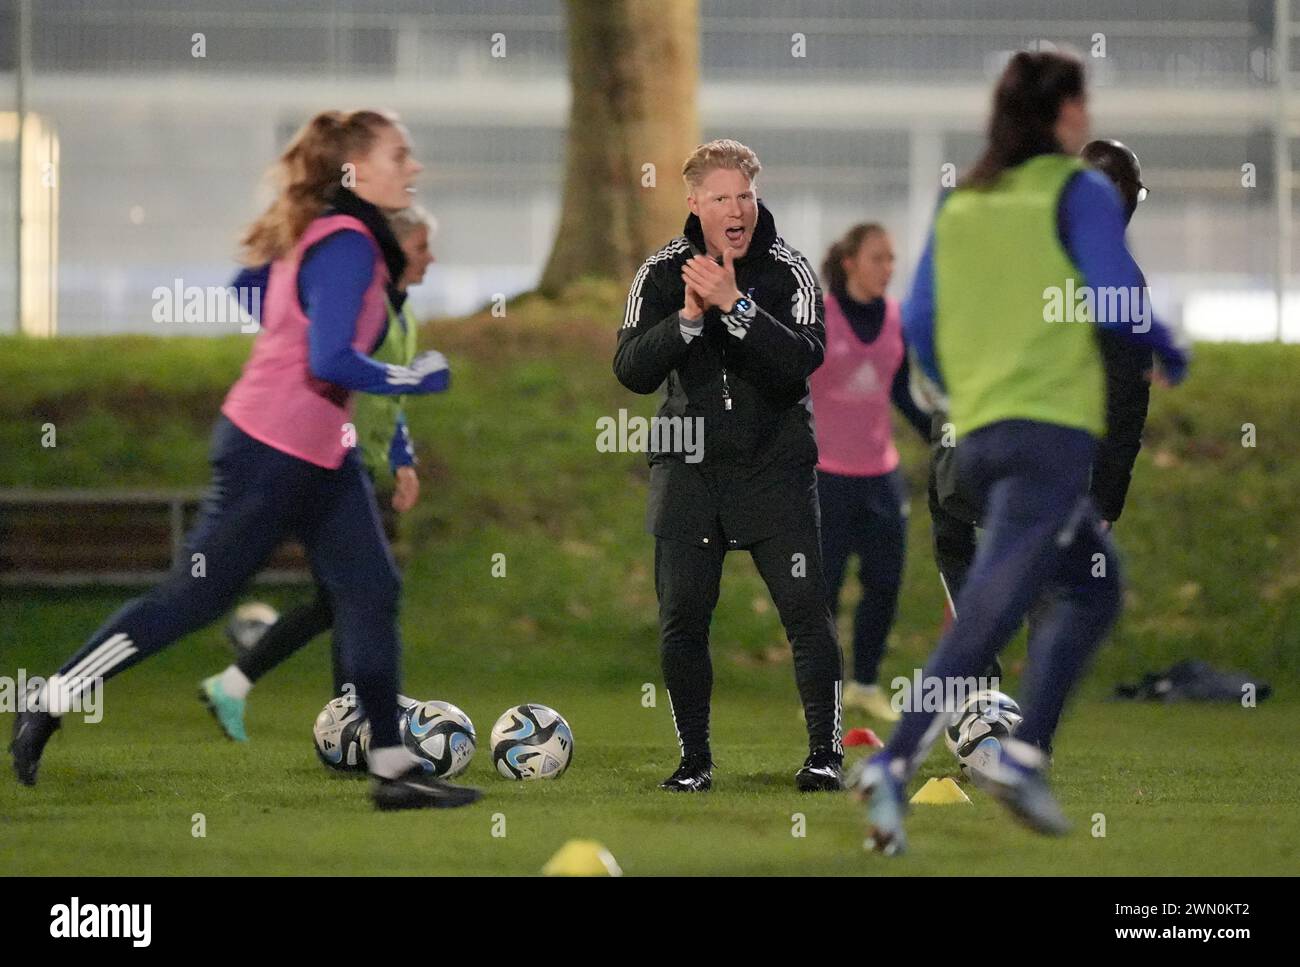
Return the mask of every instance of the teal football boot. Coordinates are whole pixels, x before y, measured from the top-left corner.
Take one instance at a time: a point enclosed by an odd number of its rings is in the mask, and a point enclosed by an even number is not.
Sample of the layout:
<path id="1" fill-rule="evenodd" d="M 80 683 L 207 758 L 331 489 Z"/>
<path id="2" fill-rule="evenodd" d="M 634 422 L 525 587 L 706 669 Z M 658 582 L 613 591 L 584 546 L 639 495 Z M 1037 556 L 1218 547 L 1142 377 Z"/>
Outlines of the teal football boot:
<path id="1" fill-rule="evenodd" d="M 202 681 L 199 696 L 214 717 L 226 736 L 232 740 L 240 742 L 248 742 L 244 724 L 246 701 L 242 699 L 236 699 L 225 692 L 221 685 L 220 675 L 216 675 Z"/>

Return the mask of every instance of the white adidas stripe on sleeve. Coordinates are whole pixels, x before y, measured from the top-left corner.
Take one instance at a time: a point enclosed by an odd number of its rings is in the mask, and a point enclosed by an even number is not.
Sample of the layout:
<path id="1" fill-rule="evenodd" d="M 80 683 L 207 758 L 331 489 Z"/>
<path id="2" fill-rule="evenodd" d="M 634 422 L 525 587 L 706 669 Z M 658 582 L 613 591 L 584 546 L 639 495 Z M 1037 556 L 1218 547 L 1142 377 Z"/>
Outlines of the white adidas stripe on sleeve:
<path id="1" fill-rule="evenodd" d="M 643 304 L 643 294 L 644 286 L 650 270 L 653 265 L 676 256 L 687 249 L 689 244 L 685 237 L 677 237 L 649 258 L 641 265 L 633 279 L 626 304 L 622 328 L 633 328 L 638 325 Z"/>

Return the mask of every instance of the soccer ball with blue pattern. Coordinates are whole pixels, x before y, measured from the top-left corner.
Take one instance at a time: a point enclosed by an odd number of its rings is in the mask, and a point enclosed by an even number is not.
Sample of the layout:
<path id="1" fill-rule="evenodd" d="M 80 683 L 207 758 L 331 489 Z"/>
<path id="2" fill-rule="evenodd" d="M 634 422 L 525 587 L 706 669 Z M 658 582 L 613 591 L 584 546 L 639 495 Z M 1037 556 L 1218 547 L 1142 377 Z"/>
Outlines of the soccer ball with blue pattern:
<path id="1" fill-rule="evenodd" d="M 566 720 L 552 708 L 538 704 L 524 704 L 507 710 L 497 721 L 491 733 L 491 744 L 493 763 L 504 778 L 518 780 L 553 779 L 561 775 L 570 764 L 573 752 L 573 734 Z"/>
<path id="2" fill-rule="evenodd" d="M 349 689 L 342 695 L 331 700 L 317 717 L 313 730 L 315 747 L 318 757 L 328 768 L 342 772 L 362 772 L 366 770 L 371 738 L 371 726 L 354 692 Z M 400 693 L 397 697 L 400 730 L 409 711 L 420 703 Z"/>
<path id="3" fill-rule="evenodd" d="M 401 717 L 400 728 L 403 743 L 407 749 L 419 757 L 426 770 L 441 778 L 450 778 L 461 774 L 469 765 L 476 749 L 476 733 L 471 720 L 461 709 L 449 703 L 440 701 L 429 701 L 415 704 L 406 709 Z"/>
<path id="4" fill-rule="evenodd" d="M 321 762 L 329 768 L 337 771 L 348 772 L 360 771 L 366 769 L 366 749 L 369 737 L 369 724 L 353 692 L 331 699 L 316 718 L 313 731 L 316 752 Z"/>
<path id="5" fill-rule="evenodd" d="M 974 773 L 979 771 L 997 751 L 1003 741 L 1012 735 L 1022 720 L 1021 709 L 1014 699 L 1002 692 L 986 689 L 971 695 L 956 713 L 945 731 L 945 742 L 957 759 L 962 773 L 975 779 Z"/>

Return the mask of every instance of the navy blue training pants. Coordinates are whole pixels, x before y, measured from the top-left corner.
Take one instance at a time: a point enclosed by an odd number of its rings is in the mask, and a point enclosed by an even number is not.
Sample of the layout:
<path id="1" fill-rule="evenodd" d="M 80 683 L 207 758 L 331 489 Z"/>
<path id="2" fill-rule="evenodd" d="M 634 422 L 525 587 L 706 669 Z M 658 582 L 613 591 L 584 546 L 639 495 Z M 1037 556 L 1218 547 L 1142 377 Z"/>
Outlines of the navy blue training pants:
<path id="1" fill-rule="evenodd" d="M 958 683 L 978 677 L 1015 634 L 1033 603 L 1046 591 L 1050 594 L 1022 685 L 1024 717 L 1016 737 L 1041 746 L 1054 733 L 1066 699 L 1122 606 L 1118 560 L 1108 535 L 1101 531 L 1088 491 L 1095 439 L 1085 431 L 1029 420 L 1005 420 L 983 427 L 959 442 L 956 468 L 965 489 L 980 502 L 985 530 L 956 602 L 956 619 L 924 669 L 924 682 L 953 694 Z M 887 747 L 886 754 L 918 763 L 947 719 L 915 695 Z"/>
<path id="2" fill-rule="evenodd" d="M 64 703 L 94 677 L 110 678 L 224 615 L 240 592 L 286 538 L 298 537 L 304 544 L 316 582 L 327 591 L 335 620 L 336 642 L 343 673 L 353 682 L 371 723 L 374 748 L 398 745 L 396 692 L 398 688 L 400 647 L 396 628 L 401 581 L 381 524 L 371 484 L 356 450 L 351 450 L 336 471 L 318 467 L 253 439 L 222 416 L 214 429 L 211 453 L 213 480 L 194 527 L 187 536 L 185 556 L 159 586 L 121 607 L 59 671 Z"/>
<path id="3" fill-rule="evenodd" d="M 861 596 L 854 615 L 852 643 L 852 679 L 861 684 L 876 684 L 879 666 L 885 652 L 887 638 L 895 618 L 904 565 L 907 529 L 907 492 L 899 469 L 877 476 L 846 476 L 817 471 L 820 504 L 823 560 L 828 600 L 833 615 L 839 612 L 839 599 L 850 555 L 857 555 Z"/>

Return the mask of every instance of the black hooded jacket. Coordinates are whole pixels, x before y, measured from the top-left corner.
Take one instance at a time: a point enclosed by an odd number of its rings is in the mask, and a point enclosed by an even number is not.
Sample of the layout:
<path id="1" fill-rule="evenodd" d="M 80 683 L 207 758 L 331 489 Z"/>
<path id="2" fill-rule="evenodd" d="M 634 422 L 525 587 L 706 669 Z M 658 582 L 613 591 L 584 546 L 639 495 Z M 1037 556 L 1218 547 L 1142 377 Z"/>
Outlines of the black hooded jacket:
<path id="1" fill-rule="evenodd" d="M 681 333 L 679 313 L 684 303 L 683 263 L 706 250 L 698 217 L 689 216 L 683 233 L 646 260 L 632 281 L 614 360 L 614 371 L 620 382 L 635 393 L 650 394 L 666 383 L 666 394 L 657 416 L 703 419 L 703 454 L 700 462 L 688 462 L 681 452 L 650 452 L 651 476 L 647 528 L 657 536 L 706 544 L 721 541 L 737 548 L 816 520 L 815 464 L 818 459 L 807 379 L 823 360 L 825 337 L 821 289 L 807 260 L 778 237 L 771 212 L 760 201 L 757 225 L 746 255 L 733 261 L 738 290 L 755 304 L 757 312 L 743 339 L 731 334 L 716 307 L 705 311 L 703 334 L 688 342 Z"/>
<path id="2" fill-rule="evenodd" d="M 1131 481 L 1133 468 L 1140 449 L 1149 406 L 1151 377 L 1154 361 L 1151 349 L 1109 332 L 1098 331 L 1098 340 L 1106 375 L 1106 432 L 1099 442 L 1092 469 L 1091 493 L 1102 518 L 1112 522 L 1118 520 L 1123 510 Z"/>

